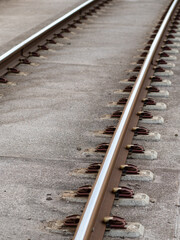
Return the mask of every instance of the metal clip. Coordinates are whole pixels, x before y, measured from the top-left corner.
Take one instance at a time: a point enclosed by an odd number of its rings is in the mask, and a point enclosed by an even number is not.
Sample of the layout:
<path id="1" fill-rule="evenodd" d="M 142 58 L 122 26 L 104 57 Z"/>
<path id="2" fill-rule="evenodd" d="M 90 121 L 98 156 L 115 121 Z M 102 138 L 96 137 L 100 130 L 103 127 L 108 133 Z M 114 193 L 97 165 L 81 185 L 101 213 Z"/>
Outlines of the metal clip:
<path id="1" fill-rule="evenodd" d="M 139 174 L 140 171 L 138 170 L 140 169 L 136 168 L 138 167 L 132 164 L 128 164 L 126 165 L 122 165 L 120 166 L 120 170 L 122 170 L 122 174 L 124 175 L 129 174 Z"/>
<path id="2" fill-rule="evenodd" d="M 46 39 L 47 43 L 52 44 L 57 44 L 55 43 L 57 42 L 52 39 L 47 39 L 47 41 Z"/>
<path id="3" fill-rule="evenodd" d="M 79 215 L 70 215 L 72 216 L 67 216 L 64 220 L 63 226 L 64 225 L 66 227 L 77 227 L 78 223 L 79 223 L 80 217 Z"/>
<path id="4" fill-rule="evenodd" d="M 150 78 L 152 82 L 162 82 L 162 79 L 156 76 L 151 76 Z"/>
<path id="5" fill-rule="evenodd" d="M 29 52 L 29 56 L 36 57 L 41 57 L 39 56 L 41 55 L 36 52 Z"/>
<path id="6" fill-rule="evenodd" d="M 60 38 L 64 38 L 64 36 L 60 33 L 56 33 L 58 34 L 54 34 L 55 37 Z"/>
<path id="7" fill-rule="evenodd" d="M 98 145 L 95 150 L 95 152 L 106 152 L 109 146 L 109 144 L 107 143 L 103 143 L 99 145 Z"/>
<path id="8" fill-rule="evenodd" d="M 136 76 L 132 76 L 127 80 L 130 82 L 135 82 L 137 78 Z"/>
<path id="9" fill-rule="evenodd" d="M 75 24 L 68 24 L 68 27 L 73 28 L 77 28 Z"/>
<path id="10" fill-rule="evenodd" d="M 140 56 L 142 57 L 146 57 L 148 53 L 147 52 L 143 52 Z M 151 41 L 151 40 L 150 39 L 150 41 Z M 148 41 L 148 43 L 149 43 L 149 42 Z"/>
<path id="11" fill-rule="evenodd" d="M 17 74 L 21 72 L 15 68 L 7 68 L 8 72 L 12 73 L 16 73 Z"/>
<path id="12" fill-rule="evenodd" d="M 77 191 L 76 192 L 75 198 L 76 197 L 89 196 L 90 191 L 91 193 L 92 186 L 90 185 L 84 185 L 86 186 L 79 187 Z"/>
<path id="13" fill-rule="evenodd" d="M 174 39 L 175 37 L 171 34 L 170 34 L 166 36 L 168 37 L 166 38 L 170 39 Z"/>
<path id="14" fill-rule="evenodd" d="M 134 72 L 139 72 L 141 70 L 141 66 L 138 66 L 134 68 L 133 71 Z"/>
<path id="15" fill-rule="evenodd" d="M 145 47 L 144 50 L 149 50 L 150 48 L 149 44 L 148 46 Z M 142 63 L 137 63 L 140 64 Z"/>
<path id="16" fill-rule="evenodd" d="M 107 127 L 103 133 L 104 134 L 109 134 L 109 135 L 113 134 L 116 129 L 116 127 L 112 126 L 108 126 L 110 127 Z"/>
<path id="17" fill-rule="evenodd" d="M 120 118 L 122 114 L 122 111 L 118 110 L 114 112 L 111 116 L 111 118 Z"/>
<path id="18" fill-rule="evenodd" d="M 168 44 L 173 45 L 171 44 L 175 44 L 170 40 L 166 40 L 164 41 L 165 45 Z"/>
<path id="19" fill-rule="evenodd" d="M 128 85 L 128 87 L 127 85 L 123 91 L 124 92 L 131 92 L 131 91 L 133 87 L 133 85 Z"/>
<path id="20" fill-rule="evenodd" d="M 26 59 L 19 59 L 19 62 L 22 64 L 30 64 L 31 63 L 28 59 L 24 58 Z"/>
<path id="21" fill-rule="evenodd" d="M 138 144 L 129 144 L 131 145 L 127 145 L 126 148 L 130 153 L 144 153 L 145 149 L 143 148 L 144 147 Z"/>
<path id="22" fill-rule="evenodd" d="M 170 51 L 172 49 L 168 46 L 163 46 L 160 48 L 164 51 Z M 160 63 L 158 64 L 162 64 L 164 63 Z M 162 60 L 162 59 L 161 58 L 161 60 Z M 166 62 L 166 64 L 167 64 L 167 63 Z"/>
<path id="23" fill-rule="evenodd" d="M 38 48 L 40 50 L 48 50 L 48 47 L 45 45 L 39 45 Z"/>
<path id="24" fill-rule="evenodd" d="M 154 99 L 152 98 L 146 98 L 142 99 L 142 101 L 146 107 L 147 104 L 148 105 L 156 105 L 156 103 Z"/>
<path id="25" fill-rule="evenodd" d="M 7 82 L 8 84 L 8 80 L 2 77 L 0 77 L 0 83 L 6 84 Z"/>
<path id="26" fill-rule="evenodd" d="M 160 57 L 169 57 L 169 56 L 166 52 L 163 52 L 159 53 Z"/>
<path id="27" fill-rule="evenodd" d="M 165 70 L 161 67 L 154 67 L 154 71 L 157 72 L 165 72 Z"/>
<path id="28" fill-rule="evenodd" d="M 70 30 L 67 28 L 69 27 L 61 29 L 62 31 L 62 33 L 66 32 L 64 33 L 70 33 Z"/>
<path id="29" fill-rule="evenodd" d="M 140 119 L 147 118 L 153 118 L 153 114 L 152 116 L 151 112 L 147 111 L 140 111 L 136 114 L 138 115 Z"/>
<path id="30" fill-rule="evenodd" d="M 157 87 L 153 86 L 148 86 L 145 88 L 149 91 L 147 92 L 159 92 L 160 91 Z"/>
<path id="31" fill-rule="evenodd" d="M 133 198 L 134 192 L 133 190 L 127 187 L 116 187 L 114 188 L 113 188 L 112 192 L 115 193 L 115 200 L 118 200 L 120 198 Z"/>
<path id="32" fill-rule="evenodd" d="M 121 218 L 117 216 L 111 216 L 113 217 L 107 216 L 109 217 L 104 217 L 103 221 L 106 225 L 106 230 L 108 230 L 108 232 L 111 228 L 126 229 L 125 225 L 127 224 L 125 220 L 123 219 L 125 218 Z"/>
<path id="33" fill-rule="evenodd" d="M 157 64 L 163 64 L 163 65 L 168 63 L 163 59 L 159 59 L 155 62 L 157 62 Z M 164 45 L 163 50 L 171 50 L 172 49 L 167 46 L 165 46 Z M 164 48 L 165 48 L 166 49 L 164 49 Z"/>
<path id="34" fill-rule="evenodd" d="M 123 98 L 119 99 L 120 100 L 116 103 L 119 104 L 126 104 L 128 99 L 129 98 Z"/>
<path id="35" fill-rule="evenodd" d="M 86 173 L 98 173 L 101 166 L 101 164 L 99 163 L 94 163 L 90 165 L 89 166 L 86 170 Z"/>
<path id="36" fill-rule="evenodd" d="M 149 134 L 149 130 L 147 128 L 143 127 L 142 127 L 138 126 L 140 127 L 133 127 L 132 130 L 133 131 L 135 136 L 138 135 L 148 135 Z"/>

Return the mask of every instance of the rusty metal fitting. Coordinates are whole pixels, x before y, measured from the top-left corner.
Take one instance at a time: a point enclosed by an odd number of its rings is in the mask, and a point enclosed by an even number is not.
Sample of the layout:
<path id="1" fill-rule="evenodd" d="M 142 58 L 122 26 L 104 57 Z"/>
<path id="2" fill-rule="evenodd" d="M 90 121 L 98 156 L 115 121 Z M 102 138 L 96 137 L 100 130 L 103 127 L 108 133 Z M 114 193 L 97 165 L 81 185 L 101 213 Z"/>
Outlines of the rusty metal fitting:
<path id="1" fill-rule="evenodd" d="M 146 57 L 148 53 L 147 52 L 143 52 L 140 56 L 142 57 Z"/>
<path id="2" fill-rule="evenodd" d="M 133 85 L 129 85 L 125 87 L 123 91 L 124 92 L 131 92 L 131 91 L 133 87 Z"/>
<path id="3" fill-rule="evenodd" d="M 153 68 L 155 72 L 165 72 L 165 70 L 161 67 L 155 67 Z"/>
<path id="4" fill-rule="evenodd" d="M 29 56 L 36 57 L 40 57 L 40 54 L 36 52 L 29 52 Z"/>
<path id="5" fill-rule="evenodd" d="M 81 19 L 76 19 L 78 20 L 74 20 L 72 21 L 76 24 L 81 24 L 83 23 L 79 20 Z"/>
<path id="6" fill-rule="evenodd" d="M 119 99 L 120 100 L 116 103 L 119 104 L 126 104 L 128 99 L 129 98 L 123 98 Z"/>
<path id="7" fill-rule="evenodd" d="M 149 50 L 150 48 L 149 44 L 148 46 L 145 47 L 144 50 Z M 139 64 L 140 64 L 140 63 L 139 62 Z"/>
<path id="8" fill-rule="evenodd" d="M 146 107 L 147 104 L 148 105 L 156 105 L 156 103 L 154 99 L 152 98 L 146 98 L 142 99 L 142 101 Z"/>
<path id="9" fill-rule="evenodd" d="M 47 39 L 46 42 L 50 44 L 56 44 L 56 41 L 53 39 Z"/>
<path id="10" fill-rule="evenodd" d="M 164 41 L 165 45 L 167 44 L 171 45 L 174 44 L 171 40 L 166 40 Z"/>
<path id="11" fill-rule="evenodd" d="M 170 34 L 176 33 L 178 32 L 173 29 L 171 27 L 168 31 Z"/>
<path id="12" fill-rule="evenodd" d="M 146 111 L 140 111 L 136 114 L 138 115 L 140 119 L 147 118 L 153 118 L 152 114 L 150 113 L 152 112 Z"/>
<path id="13" fill-rule="evenodd" d="M 0 83 L 6 84 L 7 82 L 8 84 L 8 80 L 3 77 L 0 77 Z"/>
<path id="14" fill-rule="evenodd" d="M 95 152 L 106 152 L 109 146 L 109 143 L 102 143 L 100 144 L 96 147 Z"/>
<path id="15" fill-rule="evenodd" d="M 122 170 L 122 174 L 124 175 L 129 174 L 139 174 L 140 171 L 138 170 L 140 169 L 136 168 L 138 167 L 132 164 L 128 164 L 126 165 L 122 165 L 120 166 L 120 170 Z"/>
<path id="16" fill-rule="evenodd" d="M 170 55 L 165 52 L 160 52 L 159 55 L 161 57 L 170 57 L 168 56 Z"/>
<path id="17" fill-rule="evenodd" d="M 157 87 L 153 86 L 147 86 L 146 89 L 148 90 L 148 94 L 150 92 L 159 92 L 160 91 Z"/>
<path id="18" fill-rule="evenodd" d="M 174 39 L 176 37 L 174 35 L 170 34 L 168 34 L 167 37 L 169 39 Z"/>
<path id="19" fill-rule="evenodd" d="M 15 68 L 7 68 L 8 72 L 11 73 L 16 73 L 17 74 L 21 72 Z"/>
<path id="20" fill-rule="evenodd" d="M 94 8 L 90 10 L 92 13 L 96 13 L 96 9 Z"/>
<path id="21" fill-rule="evenodd" d="M 137 62 L 137 64 L 143 64 L 144 63 L 144 59 L 139 59 Z M 150 50 L 145 48 L 149 48 L 149 46 L 148 46 L 143 49 L 145 50 Z"/>
<path id="22" fill-rule="evenodd" d="M 129 144 L 131 145 L 127 145 L 126 148 L 129 152 L 130 153 L 144 153 L 145 149 L 143 148 L 144 147 L 138 144 Z"/>
<path id="23" fill-rule="evenodd" d="M 71 23 L 73 24 L 68 24 L 68 27 L 71 28 L 77 28 L 75 24 Z"/>
<path id="24" fill-rule="evenodd" d="M 22 64 L 30 64 L 31 63 L 28 59 L 24 58 L 25 59 L 19 59 L 19 62 Z"/>
<path id="25" fill-rule="evenodd" d="M 75 197 L 85 197 L 89 196 L 90 191 L 91 193 L 92 186 L 90 185 L 84 185 L 86 186 L 79 187 L 77 191 L 76 192 Z"/>
<path id="26" fill-rule="evenodd" d="M 48 50 L 48 47 L 45 45 L 38 45 L 38 50 Z"/>
<path id="27" fill-rule="evenodd" d="M 165 45 L 166 46 L 162 46 L 161 49 L 164 51 L 170 51 L 171 49 L 169 46 Z M 167 63 L 166 62 L 166 64 L 167 64 Z"/>
<path id="28" fill-rule="evenodd" d="M 133 72 L 139 72 L 141 70 L 141 66 L 136 66 L 133 70 Z"/>
<path id="29" fill-rule="evenodd" d="M 122 111 L 118 110 L 114 112 L 111 116 L 111 118 L 120 118 L 122 114 Z"/>
<path id="30" fill-rule="evenodd" d="M 64 36 L 60 33 L 56 33 L 58 34 L 54 34 L 55 37 L 60 38 L 64 38 Z"/>
<path id="31" fill-rule="evenodd" d="M 158 31 L 158 29 L 156 29 L 152 32 L 155 33 L 159 32 Z"/>
<path id="32" fill-rule="evenodd" d="M 133 190 L 127 187 L 115 187 L 115 189 L 114 187 L 112 191 L 115 195 L 115 200 L 118 200 L 120 198 L 133 198 L 134 192 Z"/>
<path id="33" fill-rule="evenodd" d="M 148 135 L 149 134 L 149 130 L 147 128 L 139 126 L 140 127 L 133 127 L 132 130 L 133 131 L 135 136 L 138 135 Z"/>
<path id="34" fill-rule="evenodd" d="M 150 39 L 151 43 L 148 44 L 152 44 L 153 40 L 156 36 L 156 34 L 152 34 L 150 37 L 151 41 Z"/>
<path id="35" fill-rule="evenodd" d="M 125 218 L 121 218 L 117 216 L 107 216 L 109 217 L 104 217 L 103 221 L 106 225 L 106 229 L 108 232 L 111 228 L 122 229 L 126 229 L 126 224 L 127 224 L 125 220 L 123 219 Z"/>
<path id="36" fill-rule="evenodd" d="M 114 134 L 114 133 L 116 129 L 117 128 L 113 126 L 109 126 L 104 130 L 103 134 L 110 134 L 108 135 Z"/>
<path id="37" fill-rule="evenodd" d="M 68 27 L 67 28 L 63 28 L 61 29 L 62 33 L 66 32 L 64 33 L 70 33 L 70 31 Z"/>
<path id="38" fill-rule="evenodd" d="M 90 164 L 88 168 L 86 169 L 86 173 L 98 173 L 101 166 L 101 163 L 92 163 L 94 164 Z"/>
<path id="39" fill-rule="evenodd" d="M 81 18 L 79 19 L 87 20 L 87 17 L 85 15 L 83 15 L 79 17 Z"/>
<path id="40" fill-rule="evenodd" d="M 146 43 L 150 45 L 153 43 L 153 39 L 155 38 L 154 36 L 156 35 L 151 35 L 150 38 L 153 38 L 151 39 Z"/>
<path id="41" fill-rule="evenodd" d="M 159 77 L 155 76 L 151 76 L 150 79 L 152 82 L 162 82 L 162 79 Z"/>
<path id="42" fill-rule="evenodd" d="M 63 224 L 64 227 L 77 227 L 78 224 L 80 219 L 80 215 L 70 215 L 72 216 L 68 216 L 64 219 Z"/>
<path id="43" fill-rule="evenodd" d="M 135 82 L 137 78 L 137 76 L 131 76 L 128 80 L 128 81 L 133 82 Z"/>
<path id="44" fill-rule="evenodd" d="M 178 29 L 178 28 L 175 24 L 171 26 L 170 29 Z"/>
<path id="45" fill-rule="evenodd" d="M 92 15 L 91 11 L 89 11 L 85 13 L 86 15 L 91 16 L 92 16 Z"/>
<path id="46" fill-rule="evenodd" d="M 157 64 L 167 64 L 167 62 L 163 59 L 159 59 L 155 62 L 157 62 Z M 166 46 L 162 48 L 168 48 L 165 50 L 170 50 L 172 49 L 167 46 Z"/>

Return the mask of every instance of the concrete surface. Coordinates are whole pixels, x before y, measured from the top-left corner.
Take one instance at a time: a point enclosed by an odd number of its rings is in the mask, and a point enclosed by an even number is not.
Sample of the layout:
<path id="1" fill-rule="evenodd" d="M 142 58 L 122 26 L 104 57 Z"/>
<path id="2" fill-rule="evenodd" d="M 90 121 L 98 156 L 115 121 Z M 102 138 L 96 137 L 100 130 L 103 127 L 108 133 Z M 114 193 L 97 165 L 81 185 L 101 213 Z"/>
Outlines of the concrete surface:
<path id="1" fill-rule="evenodd" d="M 77 29 L 73 29 L 73 33 L 67 34 L 65 40 L 59 40 L 63 45 L 51 45 L 49 51 L 42 51 L 43 58 L 31 58 L 35 66 L 18 66 L 24 74 L 18 75 L 10 74 L 6 77 L 14 84 L 1 86 L 0 92 L 3 96 L 0 106 L 0 132 L 1 136 L 0 143 L 1 148 L 0 167 L 0 195 L 1 199 L 0 210 L 0 232 L 1 240 L 29 240 L 66 240 L 72 237 L 53 233 L 43 228 L 45 222 L 60 219 L 72 214 L 81 214 L 84 205 L 63 201 L 59 197 L 64 191 L 76 189 L 80 186 L 93 183 L 93 179 L 85 179 L 81 177 L 76 177 L 71 175 L 74 169 L 87 167 L 89 163 L 100 161 L 102 157 L 83 155 L 84 149 L 93 148 L 101 142 L 108 142 L 107 138 L 94 137 L 94 132 L 101 130 L 109 124 L 109 120 L 101 120 L 102 115 L 112 113 L 113 109 L 106 106 L 109 102 L 116 101 L 121 97 L 113 93 L 124 86 L 118 82 L 122 79 L 126 79 L 129 75 L 128 71 L 134 67 L 129 64 L 134 61 L 133 56 L 137 55 L 137 51 L 147 39 L 151 32 L 152 28 L 162 15 L 162 11 L 169 2 L 168 0 L 133 1 L 117 0 L 102 12 L 92 17 Z M 159 113 L 165 120 L 164 125 L 145 125 L 153 132 L 159 132 L 163 139 L 158 142 L 140 141 L 146 149 L 152 149 L 158 152 L 158 159 L 153 161 L 132 159 L 128 161 L 137 165 L 142 169 L 151 170 L 155 175 L 155 180 L 151 183 L 139 183 L 123 182 L 127 186 L 146 194 L 150 197 L 150 205 L 141 209 L 134 207 L 114 208 L 111 213 L 126 218 L 128 222 L 140 222 L 145 228 L 144 240 L 168 240 L 179 239 L 179 177 L 180 173 L 179 160 L 179 136 L 175 137 L 175 134 L 179 134 L 179 83 L 178 79 L 180 55 L 177 55 L 176 65 L 172 79 L 172 87 L 167 88 L 170 94 L 169 98 L 160 100 L 168 106 L 167 110 Z M 118 120 L 113 120 L 110 124 L 116 124 Z M 53 200 L 47 200 L 47 196 L 51 196 Z"/>
<path id="2" fill-rule="evenodd" d="M 27 1 L 21 0 L 1 0 L 0 3 L 0 55 L 2 54 L 31 35 L 45 26 L 49 23 L 55 20 L 74 8 L 80 4 L 84 2 L 84 0 L 50 0 L 52 1 L 44 0 L 25 0 Z"/>

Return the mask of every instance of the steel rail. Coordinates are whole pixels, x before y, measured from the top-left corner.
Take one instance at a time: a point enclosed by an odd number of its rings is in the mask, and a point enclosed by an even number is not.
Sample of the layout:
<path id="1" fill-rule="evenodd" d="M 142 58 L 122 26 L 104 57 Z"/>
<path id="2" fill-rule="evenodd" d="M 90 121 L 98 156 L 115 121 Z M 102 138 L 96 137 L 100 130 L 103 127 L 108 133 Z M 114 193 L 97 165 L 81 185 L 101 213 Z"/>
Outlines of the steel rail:
<path id="1" fill-rule="evenodd" d="M 94 227 L 94 222 L 96 218 L 98 209 L 100 208 L 100 202 L 103 198 L 104 190 L 107 185 L 107 181 L 109 180 L 112 169 L 113 164 L 118 154 L 117 154 L 124 137 L 125 129 L 132 113 L 136 101 L 139 94 L 148 70 L 151 65 L 154 56 L 162 37 L 165 30 L 179 0 L 174 0 L 171 5 L 155 38 L 146 57 L 141 69 L 131 93 L 122 115 L 109 147 L 98 175 L 97 176 L 96 181 L 94 185 L 80 220 L 73 238 L 75 240 L 89 240 Z"/>
<path id="2" fill-rule="evenodd" d="M 9 57 L 16 52 L 19 51 L 27 45 L 31 43 L 31 42 L 35 40 L 50 30 L 58 25 L 65 20 L 72 16 L 76 13 L 83 9 L 83 8 L 87 6 L 91 3 L 96 2 L 96 0 L 89 0 L 77 7 L 72 10 L 56 20 L 39 31 L 28 38 L 12 48 L 8 51 L 2 55 L 0 57 L 0 63 L 5 60 L 5 59 Z"/>
<path id="3" fill-rule="evenodd" d="M 48 44 L 48 38 L 54 39 L 59 37 L 55 35 L 63 34 L 63 32 L 66 28 L 70 28 L 69 24 L 75 20 L 78 19 L 85 17 L 89 10 L 93 10 L 93 7 L 96 7 L 96 5 L 101 4 L 107 3 L 112 0 L 89 0 L 87 1 L 86 1 L 63 16 L 54 21 L 50 24 L 20 43 L 12 48 L 8 51 L 2 55 L 0 57 L 0 77 L 3 77 L 2 78 L 7 74 L 9 69 L 16 67 L 19 63 L 19 59 L 23 58 L 27 58 L 34 52 L 38 51 L 42 47 L 47 44 Z"/>

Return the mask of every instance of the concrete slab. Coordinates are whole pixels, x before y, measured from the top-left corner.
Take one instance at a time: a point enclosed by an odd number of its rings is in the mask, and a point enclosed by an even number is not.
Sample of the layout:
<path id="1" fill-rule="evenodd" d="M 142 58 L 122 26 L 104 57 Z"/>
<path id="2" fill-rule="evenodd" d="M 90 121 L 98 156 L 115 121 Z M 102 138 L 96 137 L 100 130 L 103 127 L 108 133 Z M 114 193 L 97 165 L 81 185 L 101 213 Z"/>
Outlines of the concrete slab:
<path id="1" fill-rule="evenodd" d="M 27 1 L 19 0 L 14 0 L 6 1 L 2 0 L 4 1 L 0 1 L 0 24 L 1 22 L 0 33 L 1 36 L 0 41 L 0 55 L 1 55 L 16 45 L 20 42 L 24 40 L 35 32 L 39 30 L 43 27 L 60 17 L 80 4 L 84 2 L 83 0 L 63 0 L 59 1 L 57 0 L 53 0 L 50 2 L 46 0 L 37 0 L 39 1 L 31 0 L 25 0 Z"/>
<path id="2" fill-rule="evenodd" d="M 19 68 L 23 74 L 17 75 L 8 75 L 8 79 L 12 84 L 0 86 L 2 96 L 0 107 L 0 149 L 1 153 L 0 166 L 0 179 L 2 183 L 0 187 L 0 196 L 2 200 L 0 206 L 1 213 L 0 220 L 0 234 L 2 240 L 36 239 L 41 240 L 70 240 L 73 234 L 67 235 L 63 233 L 58 234 L 44 228 L 44 222 L 64 219 L 67 215 L 76 214 L 81 214 L 83 207 L 75 203 L 71 204 L 61 201 L 58 196 L 68 189 L 77 189 L 80 185 L 93 184 L 93 180 L 71 175 L 73 169 L 87 167 L 87 163 L 103 160 L 99 156 L 93 159 L 90 155 L 82 156 L 82 151 L 90 146 L 94 147 L 101 142 L 99 138 L 95 138 L 93 132 L 99 129 L 103 129 L 109 124 L 109 120 L 101 120 L 100 117 L 105 114 L 111 113 L 111 109 L 107 108 L 108 102 L 115 101 L 114 91 L 119 88 L 119 80 L 128 78 L 130 66 L 133 56 L 137 55 L 136 49 L 142 47 L 146 37 L 152 30 L 153 25 L 158 21 L 162 14 L 162 10 L 169 2 L 168 0 L 132 1 L 118 0 L 105 12 L 101 12 L 97 19 L 93 17 L 82 25 L 81 29 L 77 29 L 56 46 L 50 46 L 51 50 L 42 52 L 43 57 L 30 59 L 35 65 L 27 66 L 21 65 Z M 172 233 L 178 227 L 178 218 L 175 226 L 174 216 L 178 214 L 176 204 L 179 176 L 178 163 L 179 159 L 178 138 L 173 135 L 179 134 L 178 103 L 178 77 L 174 76 L 171 83 L 176 82 L 176 89 L 169 89 L 170 95 L 165 103 L 169 105 L 166 112 L 161 113 L 165 120 L 164 128 L 160 125 L 150 125 L 152 132 L 161 132 L 164 145 L 148 142 L 141 144 L 147 149 L 156 149 L 160 155 L 156 161 L 146 161 L 132 160 L 140 165 L 140 169 L 150 169 L 156 175 L 153 184 L 148 183 L 141 186 L 130 182 L 125 184 L 135 184 L 135 188 L 140 186 L 141 192 L 145 192 L 155 199 L 153 203 L 151 198 L 150 206 L 138 210 L 130 207 L 128 211 L 120 210 L 116 207 L 112 209 L 113 214 L 126 216 L 129 221 L 139 222 L 145 225 L 145 239 L 172 239 Z M 163 153 L 164 149 L 170 149 L 172 155 L 169 158 L 167 152 Z M 178 74 L 178 63 L 173 71 Z M 118 120 L 112 120 L 112 124 L 116 125 Z M 173 125 L 171 120 L 174 115 Z M 157 166 L 155 172 L 153 166 Z M 51 18 L 47 13 L 46 17 Z M 171 101 L 170 106 L 167 101 Z"/>

